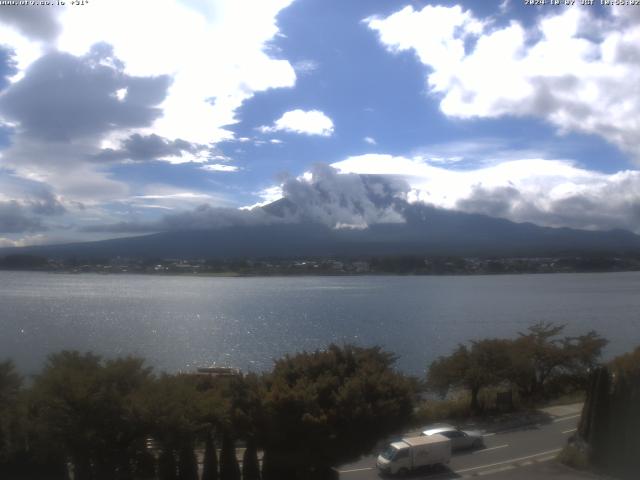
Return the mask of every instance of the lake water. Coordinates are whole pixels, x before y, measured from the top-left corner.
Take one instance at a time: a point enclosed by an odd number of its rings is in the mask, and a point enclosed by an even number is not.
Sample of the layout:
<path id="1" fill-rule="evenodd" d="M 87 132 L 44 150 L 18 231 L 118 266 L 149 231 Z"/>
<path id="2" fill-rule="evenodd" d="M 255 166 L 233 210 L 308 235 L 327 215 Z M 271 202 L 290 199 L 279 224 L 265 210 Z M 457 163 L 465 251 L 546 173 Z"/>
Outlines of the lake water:
<path id="1" fill-rule="evenodd" d="M 611 341 L 605 352 L 607 357 L 627 351 L 640 344 L 640 273 L 572 274 L 481 276 L 404 276 L 245 278 L 188 277 L 0 272 L 0 358 L 12 358 L 24 374 L 37 372 L 47 354 L 64 349 L 90 350 L 108 356 L 132 354 L 144 356 L 157 370 L 189 370 L 202 365 L 224 365 L 257 371 L 270 368 L 273 359 L 283 354 L 323 347 L 332 342 L 382 346 L 400 356 L 398 367 L 411 374 L 422 374 L 430 361 L 443 354 L 448 354 L 458 343 L 477 338 L 514 336 L 536 321 L 567 323 L 566 334 L 579 334 L 594 329 Z"/>

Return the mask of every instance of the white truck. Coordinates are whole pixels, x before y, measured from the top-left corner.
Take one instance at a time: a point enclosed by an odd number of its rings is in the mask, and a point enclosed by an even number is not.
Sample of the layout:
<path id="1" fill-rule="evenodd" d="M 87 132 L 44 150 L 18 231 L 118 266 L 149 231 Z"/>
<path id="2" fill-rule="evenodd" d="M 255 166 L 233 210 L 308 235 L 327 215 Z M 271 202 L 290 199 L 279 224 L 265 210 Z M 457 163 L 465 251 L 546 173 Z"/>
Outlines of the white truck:
<path id="1" fill-rule="evenodd" d="M 449 438 L 439 434 L 435 434 L 430 436 L 423 436 L 407 438 L 389 444 L 387 448 L 378 456 L 376 464 L 378 469 L 382 474 L 399 475 L 405 475 L 418 468 L 450 463 L 449 462 L 451 457 L 451 442 Z"/>

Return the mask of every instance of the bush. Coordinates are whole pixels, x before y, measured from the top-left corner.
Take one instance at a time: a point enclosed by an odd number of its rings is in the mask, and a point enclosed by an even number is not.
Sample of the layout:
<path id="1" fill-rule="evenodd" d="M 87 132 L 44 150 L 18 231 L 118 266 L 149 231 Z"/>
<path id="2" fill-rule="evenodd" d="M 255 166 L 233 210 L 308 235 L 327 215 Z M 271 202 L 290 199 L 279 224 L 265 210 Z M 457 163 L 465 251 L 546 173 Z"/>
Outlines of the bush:
<path id="1" fill-rule="evenodd" d="M 586 452 L 574 445 L 567 445 L 559 454 L 557 458 L 562 463 L 570 467 L 581 470 L 586 470 L 590 468 L 590 466 Z"/>
<path id="2" fill-rule="evenodd" d="M 468 418 L 472 416 L 472 411 L 470 405 L 470 395 L 466 392 L 463 392 L 451 398 L 443 400 L 428 400 L 418 406 L 414 413 L 414 425 L 421 425 L 449 420 L 454 420 Z"/>

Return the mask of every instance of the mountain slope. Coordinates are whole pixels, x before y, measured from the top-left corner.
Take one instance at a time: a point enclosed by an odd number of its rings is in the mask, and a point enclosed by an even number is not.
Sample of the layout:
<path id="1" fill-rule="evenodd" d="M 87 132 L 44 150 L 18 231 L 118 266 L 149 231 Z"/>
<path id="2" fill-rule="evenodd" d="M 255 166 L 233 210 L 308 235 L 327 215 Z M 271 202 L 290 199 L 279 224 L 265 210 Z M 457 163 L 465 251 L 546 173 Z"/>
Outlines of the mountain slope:
<path id="1" fill-rule="evenodd" d="M 278 223 L 269 225 L 237 226 L 211 230 L 197 230 L 166 232 L 143 236 L 74 244 L 39 246 L 0 250 L 0 254 L 25 253 L 61 258 L 111 258 L 119 256 L 129 258 L 234 258 L 359 256 L 416 254 L 421 255 L 500 256 L 569 255 L 589 253 L 621 254 L 628 253 L 640 253 L 640 237 L 624 230 L 596 231 L 541 227 L 528 223 L 521 224 L 477 214 L 469 214 L 409 204 L 404 210 L 405 223 L 371 225 L 368 229 L 332 229 L 321 224 L 307 223 Z"/>

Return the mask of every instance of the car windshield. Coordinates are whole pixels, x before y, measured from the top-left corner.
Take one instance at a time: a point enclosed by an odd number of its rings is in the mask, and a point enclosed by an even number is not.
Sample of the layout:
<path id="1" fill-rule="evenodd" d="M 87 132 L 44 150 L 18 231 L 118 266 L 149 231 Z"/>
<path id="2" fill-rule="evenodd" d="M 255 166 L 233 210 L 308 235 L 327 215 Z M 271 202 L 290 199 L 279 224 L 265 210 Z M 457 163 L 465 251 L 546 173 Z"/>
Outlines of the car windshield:
<path id="1" fill-rule="evenodd" d="M 395 447 L 390 445 L 381 453 L 381 456 L 385 459 L 389 461 L 393 460 L 397 454 L 399 450 Z"/>

